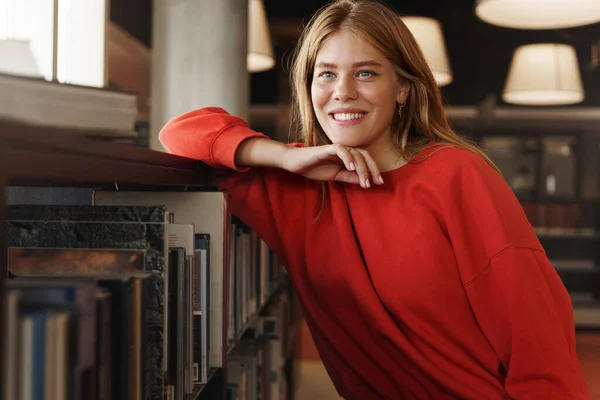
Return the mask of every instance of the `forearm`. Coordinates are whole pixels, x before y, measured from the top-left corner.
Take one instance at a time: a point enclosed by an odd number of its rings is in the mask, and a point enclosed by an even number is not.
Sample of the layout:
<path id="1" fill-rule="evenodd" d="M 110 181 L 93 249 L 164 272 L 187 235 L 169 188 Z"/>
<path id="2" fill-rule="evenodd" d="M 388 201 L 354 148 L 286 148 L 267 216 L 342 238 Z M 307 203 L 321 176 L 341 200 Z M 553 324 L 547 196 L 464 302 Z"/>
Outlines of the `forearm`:
<path id="1" fill-rule="evenodd" d="M 262 167 L 283 168 L 284 160 L 292 148 L 280 142 L 266 138 L 254 138 L 245 139 L 238 147 L 235 154 L 235 164 L 239 167 Z"/>

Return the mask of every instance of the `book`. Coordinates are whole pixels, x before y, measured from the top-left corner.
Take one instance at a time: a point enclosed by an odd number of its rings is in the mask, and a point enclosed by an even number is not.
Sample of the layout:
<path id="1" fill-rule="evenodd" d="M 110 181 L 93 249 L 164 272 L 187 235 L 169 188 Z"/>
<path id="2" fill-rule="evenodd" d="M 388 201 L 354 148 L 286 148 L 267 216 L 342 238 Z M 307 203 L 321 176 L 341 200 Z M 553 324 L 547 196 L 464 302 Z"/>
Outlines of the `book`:
<path id="1" fill-rule="evenodd" d="M 68 364 L 63 364 L 63 370 L 66 378 L 66 365 L 72 366 L 68 379 L 70 386 L 64 390 L 71 394 L 67 397 L 74 400 L 95 399 L 96 389 L 95 357 L 96 339 L 96 300 L 97 288 L 93 280 L 81 278 L 37 277 L 22 277 L 3 281 L 9 290 L 17 290 L 21 293 L 18 313 L 28 319 L 22 327 L 25 337 L 29 337 L 30 343 L 21 343 L 22 352 L 28 355 L 31 350 L 31 356 L 21 358 L 26 364 L 31 363 L 31 367 L 28 371 L 31 376 L 31 389 L 25 383 L 20 390 L 27 392 L 31 391 L 33 398 L 45 398 L 45 390 L 52 391 L 57 378 L 53 373 L 59 371 L 57 357 L 53 352 L 58 345 L 55 338 L 56 331 L 49 330 L 48 325 L 53 313 L 60 313 L 63 328 L 70 331 L 68 341 L 65 334 L 62 343 L 69 343 L 73 348 L 62 353 L 75 355 L 73 360 L 66 360 L 70 357 L 60 357 Z M 69 319 L 73 321 L 70 329 L 64 327 Z M 33 336 L 28 336 L 27 329 L 33 329 Z M 22 368 L 21 373 L 27 375 L 27 370 Z M 65 312 L 71 314 L 71 318 L 66 317 Z M 59 319 L 55 324 L 60 325 Z"/>
<path id="2" fill-rule="evenodd" d="M 19 262 L 25 255 L 38 261 L 46 257 L 51 257 L 45 261 L 41 261 L 38 265 L 45 266 L 44 274 L 48 274 L 52 265 L 61 265 L 48 260 L 64 260 L 70 257 L 73 261 L 70 268 L 72 272 L 93 275 L 102 270 L 112 272 L 110 265 L 116 266 L 123 253 L 108 250 L 123 250 L 130 251 L 128 261 L 124 265 L 128 272 L 145 272 L 149 274 L 153 293 L 147 297 L 147 338 L 146 342 L 149 347 L 145 353 L 150 356 L 149 389 L 149 399 L 161 399 L 163 391 L 163 373 L 167 355 L 163 352 L 166 326 L 164 297 L 166 288 L 164 284 L 165 254 L 166 240 L 165 235 L 166 209 L 162 206 L 126 207 L 104 206 L 18 206 L 12 205 L 7 207 L 7 218 L 8 271 L 10 277 L 23 272 L 23 263 Z M 41 266 L 36 273 L 43 273 Z M 138 270 L 143 265 L 143 271 Z"/>
<path id="3" fill-rule="evenodd" d="M 203 192 L 140 191 L 119 191 L 97 190 L 93 196 L 93 204 L 98 205 L 127 206 L 160 204 L 164 206 L 166 210 L 174 215 L 174 223 L 193 224 L 196 234 L 210 234 L 209 249 L 210 257 L 207 275 L 209 280 L 207 284 L 208 292 L 208 345 L 209 367 L 214 368 L 222 368 L 224 364 L 224 358 L 226 353 L 223 335 L 226 321 L 223 320 L 223 308 L 225 303 L 223 282 L 228 276 L 226 266 L 229 262 L 229 230 L 231 217 L 228 211 L 224 193 L 215 191 Z"/>
<path id="4" fill-rule="evenodd" d="M 195 262 L 193 278 L 194 282 L 193 297 L 193 306 L 194 332 L 193 336 L 194 340 L 194 367 L 195 371 L 194 375 L 195 381 L 204 384 L 208 382 L 209 362 L 209 348 L 208 344 L 210 340 L 209 336 L 210 332 L 208 313 L 209 307 L 209 292 L 208 283 L 210 279 L 209 275 L 208 266 L 210 262 L 210 234 L 202 233 L 197 233 L 195 236 Z"/>
<path id="5" fill-rule="evenodd" d="M 182 389 L 184 394 L 192 394 L 194 387 L 193 362 L 193 286 L 194 282 L 193 277 L 193 272 L 195 264 L 195 237 L 193 224 L 181 224 L 171 223 L 167 225 L 167 233 L 169 249 L 179 248 L 183 249 L 184 262 L 183 269 L 183 276 L 177 276 L 177 296 L 182 295 L 182 308 L 177 315 L 181 320 L 182 326 L 180 331 L 178 327 L 177 333 L 182 335 L 178 339 L 178 346 L 183 347 L 183 359 L 177 361 L 183 363 L 183 385 Z"/>

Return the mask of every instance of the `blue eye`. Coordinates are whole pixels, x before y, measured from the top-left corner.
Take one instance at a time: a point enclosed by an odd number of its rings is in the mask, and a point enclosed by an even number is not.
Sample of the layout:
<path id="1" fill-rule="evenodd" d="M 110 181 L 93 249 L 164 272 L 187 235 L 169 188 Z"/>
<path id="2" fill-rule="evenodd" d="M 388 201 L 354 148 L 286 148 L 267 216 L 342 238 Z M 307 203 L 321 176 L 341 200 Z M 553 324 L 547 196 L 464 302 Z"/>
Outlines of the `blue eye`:
<path id="1" fill-rule="evenodd" d="M 372 71 L 361 71 L 357 74 L 361 77 L 366 78 L 371 77 L 377 75 Z"/>
<path id="2" fill-rule="evenodd" d="M 329 71 L 325 71 L 323 72 L 322 72 L 317 76 L 329 79 L 327 78 L 331 78 L 335 75 L 331 72 Z"/>

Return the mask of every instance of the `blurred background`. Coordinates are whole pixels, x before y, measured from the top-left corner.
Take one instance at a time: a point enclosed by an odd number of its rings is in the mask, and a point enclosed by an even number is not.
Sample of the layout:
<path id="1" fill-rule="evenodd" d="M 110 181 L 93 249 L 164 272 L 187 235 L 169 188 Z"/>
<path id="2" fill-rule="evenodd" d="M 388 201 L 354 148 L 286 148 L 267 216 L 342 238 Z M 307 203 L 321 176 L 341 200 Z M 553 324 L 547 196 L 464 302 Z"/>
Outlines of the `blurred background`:
<path id="1" fill-rule="evenodd" d="M 307 19 L 326 2 L 317 0 L 0 0 L 0 117 L 46 125 L 91 129 L 108 139 L 162 151 L 156 135 L 169 118 L 202 106 L 217 105 L 247 120 L 253 128 L 284 142 L 295 140 L 297 132 L 291 131 L 288 117 L 291 98 L 288 61 Z M 520 200 L 529 219 L 571 295 L 574 306 L 580 357 L 593 398 L 600 399 L 600 234 L 599 184 L 600 180 L 600 0 L 556 0 L 552 2 L 496 0 L 414 1 L 387 0 L 415 35 L 435 75 L 447 103 L 447 114 L 456 130 L 478 141 L 495 161 Z M 296 399 L 336 397 L 300 315 L 294 361 Z M 30 200 L 35 192 L 26 192 Z"/>

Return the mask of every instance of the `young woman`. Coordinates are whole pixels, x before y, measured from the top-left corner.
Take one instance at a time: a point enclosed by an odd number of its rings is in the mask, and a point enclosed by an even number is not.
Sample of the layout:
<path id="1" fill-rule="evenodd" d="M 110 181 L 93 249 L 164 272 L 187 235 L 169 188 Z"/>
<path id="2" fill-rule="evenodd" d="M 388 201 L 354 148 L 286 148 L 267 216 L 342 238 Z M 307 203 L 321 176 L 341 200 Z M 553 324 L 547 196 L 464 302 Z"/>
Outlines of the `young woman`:
<path id="1" fill-rule="evenodd" d="M 479 149 L 452 131 L 447 121 L 438 88 L 415 39 L 396 14 L 377 1 L 339 0 L 322 9 L 309 23 L 299 43 L 292 73 L 296 116 L 305 143 L 286 146 L 249 129 L 244 121 L 219 108 L 202 108 L 171 120 L 160 133 L 160 141 L 169 152 L 203 161 L 216 169 L 219 187 L 227 193 L 232 212 L 253 228 L 285 261 L 307 321 L 323 361 L 340 395 L 347 399 L 589 399 L 575 348 L 573 313 L 568 293 L 546 256 L 517 199 L 494 166 Z"/>

